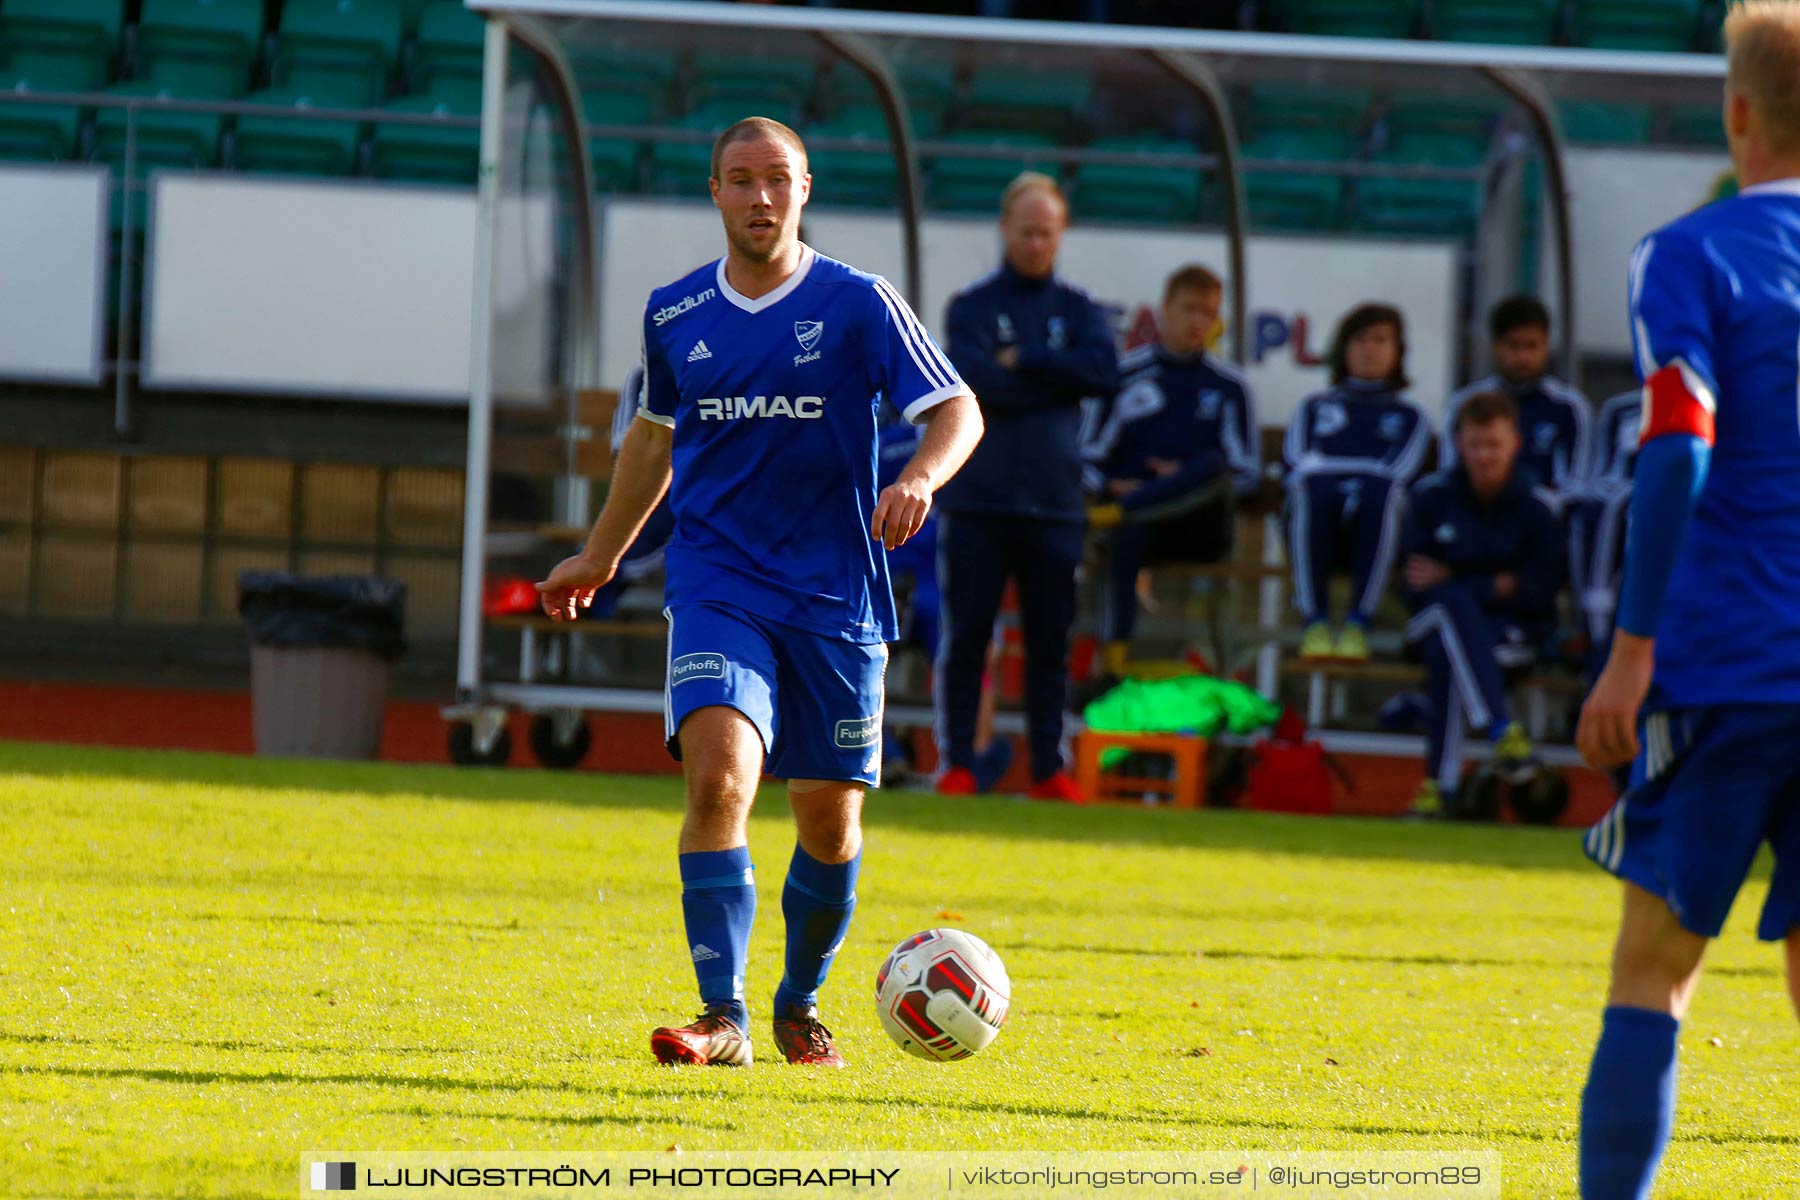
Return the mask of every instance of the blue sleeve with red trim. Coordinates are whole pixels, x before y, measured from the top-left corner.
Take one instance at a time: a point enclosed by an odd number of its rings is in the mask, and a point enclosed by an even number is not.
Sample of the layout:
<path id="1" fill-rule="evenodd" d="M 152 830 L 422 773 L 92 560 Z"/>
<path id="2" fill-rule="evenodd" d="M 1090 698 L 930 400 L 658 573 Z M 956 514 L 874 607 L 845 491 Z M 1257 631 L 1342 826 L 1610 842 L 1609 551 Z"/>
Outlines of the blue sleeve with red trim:
<path id="1" fill-rule="evenodd" d="M 1636 636 L 1654 637 L 1684 531 L 1706 483 L 1714 437 L 1716 405 L 1715 342 L 1712 297 L 1717 273 L 1700 246 L 1666 231 L 1643 240 L 1632 257 L 1630 283 L 1632 328 L 1638 370 L 1643 382 L 1643 412 L 1627 536 L 1624 577 L 1616 627 Z"/>

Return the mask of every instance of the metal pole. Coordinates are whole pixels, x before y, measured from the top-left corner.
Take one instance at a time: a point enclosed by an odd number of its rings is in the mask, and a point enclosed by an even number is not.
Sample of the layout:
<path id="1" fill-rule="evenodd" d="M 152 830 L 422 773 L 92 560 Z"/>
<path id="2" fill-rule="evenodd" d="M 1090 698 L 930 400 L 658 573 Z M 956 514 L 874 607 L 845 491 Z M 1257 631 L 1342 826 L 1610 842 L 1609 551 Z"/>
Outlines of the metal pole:
<path id="1" fill-rule="evenodd" d="M 125 107 L 125 154 L 120 192 L 122 209 L 115 374 L 115 407 L 113 431 L 116 438 L 128 441 L 133 435 L 129 376 L 132 368 L 128 359 L 131 333 L 131 300 L 136 281 L 132 250 L 134 228 L 133 199 L 136 165 L 135 126 L 136 104 Z"/>
<path id="2" fill-rule="evenodd" d="M 861 71 L 873 85 L 887 121 L 890 142 L 899 176 L 905 277 L 904 291 L 909 304 L 917 311 L 923 302 L 920 239 L 919 229 L 922 210 L 922 187 L 916 147 L 903 89 L 880 50 L 860 35 L 815 30 L 815 38 Z"/>
<path id="3" fill-rule="evenodd" d="M 1211 67 L 1192 53 L 1151 49 L 1147 54 L 1200 97 L 1219 135 L 1219 170 L 1226 193 L 1226 222 L 1232 319 L 1230 323 L 1232 359 L 1241 365 L 1247 361 L 1248 317 L 1245 243 L 1247 236 L 1248 212 L 1239 151 L 1229 98 Z"/>
<path id="4" fill-rule="evenodd" d="M 1483 73 L 1524 108 L 1533 124 L 1544 153 L 1549 204 L 1554 216 L 1558 285 L 1557 356 L 1562 377 L 1572 387 L 1580 389 L 1580 366 L 1577 352 L 1572 240 L 1567 179 L 1564 158 L 1564 143 L 1553 101 L 1537 79 L 1528 73 L 1511 67 L 1482 67 Z"/>
<path id="5" fill-rule="evenodd" d="M 492 295 L 496 267 L 498 203 L 506 85 L 507 28 L 503 17 L 488 18 L 484 54 L 480 161 L 478 178 L 470 360 L 470 386 L 458 643 L 457 692 L 459 701 L 475 701 L 481 683 L 482 627 L 482 590 L 485 570 L 492 412 Z"/>

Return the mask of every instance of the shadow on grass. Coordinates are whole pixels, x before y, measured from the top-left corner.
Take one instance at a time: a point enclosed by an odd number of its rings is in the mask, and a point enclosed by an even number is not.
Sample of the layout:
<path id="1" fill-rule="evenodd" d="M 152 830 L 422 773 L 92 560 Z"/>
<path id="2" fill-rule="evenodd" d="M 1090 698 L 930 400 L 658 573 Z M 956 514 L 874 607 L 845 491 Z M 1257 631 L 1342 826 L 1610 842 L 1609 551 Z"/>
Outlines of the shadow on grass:
<path id="1" fill-rule="evenodd" d="M 556 1091 L 592 1091 L 566 1082 L 472 1080 L 438 1076 L 404 1076 L 366 1073 L 300 1073 L 288 1071 L 254 1072 L 158 1068 L 119 1068 L 19 1065 L 8 1069 L 18 1075 L 40 1074 L 68 1078 L 131 1080 L 196 1086 L 216 1084 L 276 1085 L 286 1084 L 371 1086 L 449 1092 L 489 1092 L 514 1093 L 537 1090 Z"/>
<path id="2" fill-rule="evenodd" d="M 1073 808 L 995 796 L 945 798 L 922 792 L 874 792 L 865 808 L 865 823 L 873 829 L 985 837 L 1000 841 L 1039 840 L 1114 847 L 1186 848 L 1338 860 L 1367 860 L 1491 866 L 1519 870 L 1585 873 L 1595 870 L 1582 858 L 1577 831 L 1490 825 L 1432 825 L 1362 817 L 1297 817 L 1216 809 L 1183 814 L 1118 806 Z M 539 803 L 600 810 L 647 810 L 676 814 L 683 807 L 678 781 L 670 778 L 372 763 L 327 763 L 208 754 L 0 742 L 0 772 L 283 791 L 431 797 L 482 803 Z M 785 816 L 787 803 L 777 784 L 760 794 L 759 816 Z"/>
<path id="3" fill-rule="evenodd" d="M 1371 964 L 1381 966 L 1400 965 L 1558 969 L 1592 971 L 1605 966 L 1602 960 L 1554 960 L 1538 958 L 1465 956 L 1438 954 L 1388 954 L 1259 950 L 1195 947 L 1163 950 L 1148 948 L 990 940 L 996 950 L 1114 955 L 1176 959 L 1235 960 L 1279 962 L 1330 962 Z M 1776 969 L 1736 968 L 1736 974 L 1777 974 Z"/>
<path id="4" fill-rule="evenodd" d="M 742 1127 L 734 1123 L 697 1120 L 686 1114 L 659 1117 L 654 1115 L 584 1114 L 536 1114 L 470 1111 L 453 1109 L 432 1110 L 417 1106 L 409 1109 L 387 1109 L 373 1110 L 373 1115 L 408 1117 L 435 1120 L 460 1118 L 464 1119 L 537 1124 L 579 1129 L 612 1126 L 637 1127 L 675 1124 L 684 1129 L 701 1129 L 723 1133 L 742 1133 Z"/>

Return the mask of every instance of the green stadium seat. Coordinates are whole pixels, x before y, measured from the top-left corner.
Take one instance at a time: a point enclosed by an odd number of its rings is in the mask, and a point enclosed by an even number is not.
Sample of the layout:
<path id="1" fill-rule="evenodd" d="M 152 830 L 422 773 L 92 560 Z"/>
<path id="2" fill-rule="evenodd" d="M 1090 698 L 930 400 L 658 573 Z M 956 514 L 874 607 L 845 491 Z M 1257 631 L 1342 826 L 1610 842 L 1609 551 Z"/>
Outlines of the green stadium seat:
<path id="1" fill-rule="evenodd" d="M 1557 107 L 1565 139 L 1573 143 L 1616 145 L 1636 145 L 1650 142 L 1652 132 L 1652 111 L 1648 106 L 1608 101 L 1563 101 Z"/>
<path id="2" fill-rule="evenodd" d="M 1125 164 L 1087 163 L 1080 165 L 1073 189 L 1073 207 L 1084 218 L 1176 223 L 1195 221 L 1199 215 L 1202 196 L 1201 176 L 1197 168 L 1153 163 Z M 1197 154 L 1198 150 L 1190 143 L 1153 136 L 1147 137 L 1115 137 L 1097 140 L 1087 148 L 1097 151 L 1132 152 L 1164 156 Z"/>
<path id="3" fill-rule="evenodd" d="M 440 0 L 427 6 L 419 13 L 410 74 L 416 91 L 431 92 L 435 82 L 445 77 L 472 80 L 479 84 L 482 76 L 486 23 L 482 17 L 455 0 Z"/>
<path id="4" fill-rule="evenodd" d="M 360 105 L 374 102 L 386 93 L 387 81 L 399 57 L 402 31 L 401 11 L 394 0 L 285 0 L 270 74 L 275 84 L 309 95 L 326 94 Z"/>
<path id="5" fill-rule="evenodd" d="M 1335 230 L 1341 224 L 1345 184 L 1343 175 L 1260 170 L 1252 166 L 1245 169 L 1245 184 L 1251 228 Z M 1286 162 L 1343 163 L 1352 157 L 1355 140 L 1341 129 L 1296 127 L 1289 129 L 1272 129 L 1240 145 L 1244 159 Z"/>
<path id="6" fill-rule="evenodd" d="M 355 165 L 361 129 L 357 122 L 302 118 L 273 111 L 268 114 L 245 115 L 238 117 L 232 152 L 232 163 L 240 170 L 262 173 L 332 176 L 349 173 Z M 301 112 L 308 109 L 333 106 L 292 88 L 271 88 L 244 97 L 245 102 Z"/>
<path id="7" fill-rule="evenodd" d="M 582 90 L 639 91 L 651 96 L 660 104 L 670 92 L 677 74 L 677 63 L 674 53 L 660 47 L 591 47 L 578 43 L 569 50 L 571 66 Z"/>
<path id="8" fill-rule="evenodd" d="M 1056 177 L 1058 170 L 1056 164 L 1037 153 L 1057 144 L 1049 135 L 1008 130 L 967 130 L 947 135 L 945 142 L 987 149 L 991 153 L 978 157 L 939 157 L 931 164 L 928 197 L 933 206 L 947 210 L 997 212 L 1000 196 L 1007 184 L 1023 170 L 1037 170 Z"/>
<path id="9" fill-rule="evenodd" d="M 590 138 L 589 147 L 597 190 L 605 192 L 632 191 L 637 187 L 642 143 L 629 138 L 595 136 Z M 590 125 L 641 126 L 653 123 L 656 116 L 656 102 L 652 96 L 637 92 L 594 91 L 582 94 L 584 115 Z"/>
<path id="10" fill-rule="evenodd" d="M 225 119 L 222 115 L 179 111 L 161 111 L 148 107 L 138 109 L 133 120 L 136 162 L 144 166 L 210 167 L 217 164 Z M 93 157 L 97 160 L 122 165 L 126 156 L 127 113 L 122 108 L 103 108 L 96 111 Z M 218 99 L 192 94 L 184 95 L 165 86 L 145 81 L 133 81 L 113 85 L 107 94 L 124 97 L 158 97 L 168 99 Z"/>
<path id="11" fill-rule="evenodd" d="M 1438 39 L 1457 42 L 1510 45 L 1548 45 L 1554 43 L 1561 0 L 1437 0 L 1433 14 L 1433 32 Z"/>
<path id="12" fill-rule="evenodd" d="M 1366 176 L 1357 180 L 1354 206 L 1357 223 L 1363 228 L 1391 234 L 1424 234 L 1461 237 L 1472 233 L 1480 208 L 1481 186 L 1479 180 Z M 1389 145 L 1371 160 L 1381 164 L 1446 167 L 1476 167 L 1486 159 L 1487 140 L 1453 132 L 1402 129 L 1394 134 Z"/>
<path id="13" fill-rule="evenodd" d="M 1047 134 L 1057 141 L 1069 141 L 1070 131 L 1082 129 L 1093 83 L 1087 76 L 1032 69 L 982 67 L 972 75 L 957 111 L 959 121 L 966 127 Z"/>
<path id="14" fill-rule="evenodd" d="M 8 103 L 0 96 L 0 158 L 11 160 L 52 161 L 74 157 L 79 151 L 83 111 L 73 106 Z M 9 68 L 0 68 L 0 93 L 66 90 L 66 85 L 54 79 L 48 84 L 42 84 L 32 75 Z"/>
<path id="15" fill-rule="evenodd" d="M 776 115 L 774 110 L 795 113 L 805 105 L 813 89 L 817 65 L 812 58 L 787 58 L 736 53 L 697 54 L 685 79 L 689 107 L 692 112 L 728 103 L 736 106 L 742 115 Z"/>
<path id="16" fill-rule="evenodd" d="M 1702 0 L 1577 0 L 1574 18 L 1577 44 L 1585 47 L 1643 51 L 1683 52 L 1694 49 L 1701 22 Z"/>
<path id="17" fill-rule="evenodd" d="M 1296 32 L 1319 35 L 1398 39 L 1412 36 L 1418 21 L 1418 5 L 1415 0 L 1284 0 L 1277 6 L 1289 27 Z"/>
<path id="18" fill-rule="evenodd" d="M 701 142 L 653 142 L 649 157 L 649 183 L 652 191 L 687 196 L 704 194 L 710 173 L 711 139 L 747 114 L 739 100 L 725 99 L 707 105 L 670 123 L 671 128 L 702 131 L 710 135 L 709 140 Z M 792 125 L 797 123 L 797 113 L 793 111 L 766 111 L 762 114 Z"/>
<path id="19" fill-rule="evenodd" d="M 137 78 L 169 86 L 179 94 L 186 94 L 182 89 L 196 84 L 202 74 L 210 77 L 204 85 L 209 93 L 240 95 L 247 89 L 264 28 L 261 0 L 145 0 L 138 28 L 135 53 Z"/>
<path id="20" fill-rule="evenodd" d="M 1246 135 L 1252 137 L 1299 126 L 1334 130 L 1348 136 L 1360 133 L 1368 124 L 1373 105 L 1373 97 L 1367 91 L 1280 85 L 1257 85 L 1248 89 Z"/>
<path id="21" fill-rule="evenodd" d="M 916 137 L 933 138 L 942 130 L 955 88 L 955 76 L 951 63 L 932 60 L 904 60 L 895 67 L 896 77 L 901 87 Z M 848 109 L 872 107 L 879 108 L 879 102 L 873 86 L 861 72 L 846 64 L 840 63 L 833 66 L 825 81 L 825 101 L 828 113 L 835 115 Z"/>
<path id="22" fill-rule="evenodd" d="M 40 63 L 52 58 L 67 59 L 71 76 L 80 63 L 83 88 L 97 87 L 105 81 L 118 45 L 123 24 L 124 0 L 7 0 L 0 8 L 0 58 L 8 67 L 17 67 L 19 56 L 27 54 Z"/>
<path id="23" fill-rule="evenodd" d="M 831 205 L 897 207 L 900 199 L 899 173 L 892 154 L 884 110 L 874 104 L 845 108 L 829 119 L 812 124 L 806 130 L 811 168 L 814 178 L 813 203 Z M 867 151 L 818 148 L 812 144 L 815 138 L 845 139 L 881 147 Z"/>
<path id="24" fill-rule="evenodd" d="M 1487 138 L 1507 112 L 1508 102 L 1499 97 L 1477 98 L 1412 94 L 1396 94 L 1390 97 L 1390 105 L 1384 119 L 1389 129 L 1398 132 L 1426 132 L 1458 134 L 1468 138 Z"/>
<path id="25" fill-rule="evenodd" d="M 1729 146 L 1724 132 L 1722 114 L 1718 105 L 1682 105 L 1672 107 L 1669 112 L 1669 131 L 1672 139 L 1688 145 L 1723 150 Z"/>
<path id="26" fill-rule="evenodd" d="M 384 178 L 474 185 L 478 175 L 480 152 L 480 130 L 475 127 L 377 123 L 370 138 L 370 162 L 373 175 Z M 460 97 L 415 96 L 402 98 L 385 106 L 388 111 L 453 116 L 479 116 L 479 95 Z"/>

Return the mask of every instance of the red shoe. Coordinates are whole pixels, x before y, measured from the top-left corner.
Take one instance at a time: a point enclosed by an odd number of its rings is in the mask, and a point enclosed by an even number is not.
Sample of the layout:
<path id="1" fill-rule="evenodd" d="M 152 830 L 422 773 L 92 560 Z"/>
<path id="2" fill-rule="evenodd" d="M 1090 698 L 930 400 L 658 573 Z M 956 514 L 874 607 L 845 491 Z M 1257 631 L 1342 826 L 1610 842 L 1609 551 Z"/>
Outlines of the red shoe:
<path id="1" fill-rule="evenodd" d="M 962 796 L 976 794 L 978 790 L 977 782 L 971 769 L 960 767 L 952 767 L 939 778 L 936 787 L 937 794 Z"/>
<path id="2" fill-rule="evenodd" d="M 1048 778 L 1032 783 L 1026 795 L 1032 799 L 1067 803 L 1075 805 L 1086 805 L 1088 801 L 1075 782 L 1066 772 L 1059 770 Z"/>
<path id="3" fill-rule="evenodd" d="M 651 1033 L 651 1047 L 658 1062 L 667 1065 L 691 1064 L 698 1065 L 750 1066 L 752 1062 L 751 1044 L 743 1031 L 725 1014 L 723 1005 L 711 1007 L 694 1021 L 684 1026 L 658 1028 Z"/>
<path id="4" fill-rule="evenodd" d="M 819 1022 L 816 1008 L 790 1007 L 785 1016 L 776 1017 L 772 1026 L 775 1039 L 789 1064 L 831 1067 L 842 1067 L 846 1064 L 836 1050 L 830 1031 Z"/>

